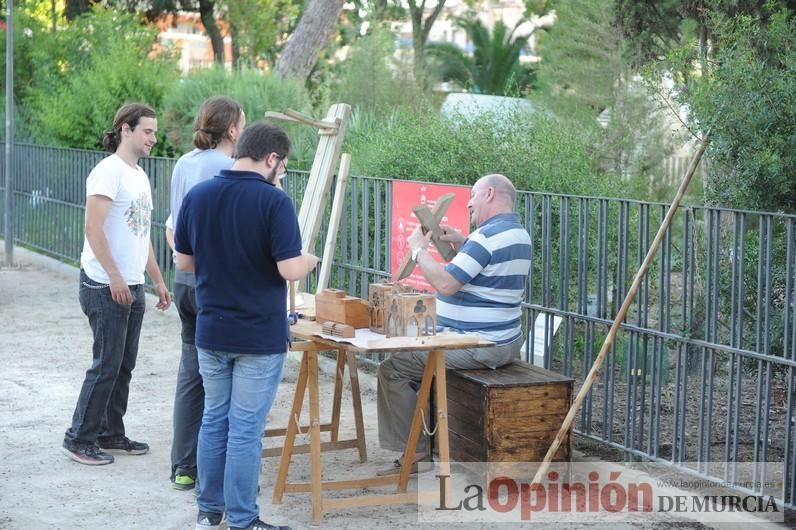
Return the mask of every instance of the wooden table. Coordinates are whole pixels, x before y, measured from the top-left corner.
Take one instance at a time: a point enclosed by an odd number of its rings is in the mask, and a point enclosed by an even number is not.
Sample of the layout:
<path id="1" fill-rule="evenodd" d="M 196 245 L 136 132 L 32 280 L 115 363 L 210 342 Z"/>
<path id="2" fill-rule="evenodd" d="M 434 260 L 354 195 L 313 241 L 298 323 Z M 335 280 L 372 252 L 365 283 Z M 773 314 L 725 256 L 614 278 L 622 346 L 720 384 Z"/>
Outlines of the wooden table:
<path id="1" fill-rule="evenodd" d="M 273 495 L 273 504 L 281 504 L 284 492 L 309 492 L 312 496 L 312 524 L 320 524 L 324 511 L 362 506 L 417 503 L 417 492 L 407 492 L 407 486 L 417 443 L 421 432 L 422 413 L 429 399 L 432 381 L 436 376 L 435 395 L 437 410 L 437 433 L 441 474 L 449 474 L 450 454 L 448 432 L 446 374 L 444 350 L 453 349 L 490 346 L 492 343 L 471 335 L 450 334 L 416 338 L 398 337 L 369 342 L 366 347 L 319 337 L 321 325 L 315 322 L 301 320 L 290 328 L 293 336 L 304 340 L 293 344 L 293 350 L 302 352 L 302 366 L 297 383 L 290 418 L 297 417 L 301 410 L 305 393 L 308 386 L 310 405 L 310 425 L 311 481 L 307 483 L 288 483 L 287 478 L 298 426 L 295 421 L 288 421 L 280 463 Z M 318 366 L 317 352 L 326 350 L 337 350 L 352 354 L 357 353 L 429 351 L 400 473 L 395 475 L 347 480 L 321 481 L 321 427 L 319 413 Z M 322 497 L 322 490 L 358 489 L 376 486 L 394 485 L 398 485 L 394 493 L 375 495 L 364 495 L 331 499 Z"/>

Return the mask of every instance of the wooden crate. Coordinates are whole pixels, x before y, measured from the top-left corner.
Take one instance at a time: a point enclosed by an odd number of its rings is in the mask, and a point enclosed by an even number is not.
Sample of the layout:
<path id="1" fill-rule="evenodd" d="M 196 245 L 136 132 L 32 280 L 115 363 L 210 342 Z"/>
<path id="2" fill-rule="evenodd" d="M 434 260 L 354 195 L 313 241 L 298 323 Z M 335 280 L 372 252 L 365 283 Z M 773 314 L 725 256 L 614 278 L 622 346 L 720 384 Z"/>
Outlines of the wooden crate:
<path id="1" fill-rule="evenodd" d="M 570 407 L 573 397 L 573 379 L 518 361 L 495 370 L 447 370 L 448 411 L 451 455 L 452 461 L 467 462 L 542 462 Z M 555 456 L 554 461 L 569 461 L 571 453 L 571 431 Z"/>

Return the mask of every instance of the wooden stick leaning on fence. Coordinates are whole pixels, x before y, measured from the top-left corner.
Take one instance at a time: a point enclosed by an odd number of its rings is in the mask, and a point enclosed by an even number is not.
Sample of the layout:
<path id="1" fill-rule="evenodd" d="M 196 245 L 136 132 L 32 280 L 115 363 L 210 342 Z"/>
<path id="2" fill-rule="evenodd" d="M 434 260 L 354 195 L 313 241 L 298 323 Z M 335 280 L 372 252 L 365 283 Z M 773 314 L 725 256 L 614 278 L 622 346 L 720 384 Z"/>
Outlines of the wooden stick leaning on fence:
<path id="1" fill-rule="evenodd" d="M 640 267 L 636 273 L 630 288 L 617 314 L 599 353 L 595 360 L 566 417 L 535 476 L 532 483 L 540 484 L 561 444 L 573 423 L 576 415 L 598 375 L 605 357 L 613 344 L 617 333 L 635 297 L 643 279 L 655 256 L 662 240 L 675 214 L 695 172 L 709 142 L 710 131 L 703 138 L 699 149 L 693 158 L 681 182 L 677 192 Z"/>
<path id="2" fill-rule="evenodd" d="M 326 239 L 324 248 L 316 292 L 316 294 L 327 288 L 331 272 L 333 258 L 341 216 L 344 205 L 347 180 L 350 168 L 351 159 L 351 155 L 347 153 L 343 153 L 341 157 L 339 169 L 335 185 L 335 190 L 330 217 L 327 229 Z"/>

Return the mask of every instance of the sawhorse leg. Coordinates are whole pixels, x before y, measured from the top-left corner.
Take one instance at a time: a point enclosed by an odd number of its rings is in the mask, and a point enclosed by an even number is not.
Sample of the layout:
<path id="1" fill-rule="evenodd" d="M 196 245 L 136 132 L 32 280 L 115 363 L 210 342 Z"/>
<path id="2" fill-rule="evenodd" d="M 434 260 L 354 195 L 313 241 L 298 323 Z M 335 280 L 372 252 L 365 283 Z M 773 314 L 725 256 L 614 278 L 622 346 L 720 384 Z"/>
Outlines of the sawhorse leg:
<path id="1" fill-rule="evenodd" d="M 323 511 L 321 493 L 321 464 L 320 455 L 321 451 L 320 430 L 319 407 L 318 368 L 317 351 L 304 352 L 308 359 L 308 379 L 310 399 L 310 408 L 309 412 L 310 418 L 311 462 L 311 476 L 312 516 L 313 524 L 320 525 Z"/>
<path id="2" fill-rule="evenodd" d="M 308 378 L 308 356 L 306 351 L 302 354 L 302 358 L 292 406 L 285 435 L 285 439 L 273 494 L 272 502 L 275 504 L 281 504 L 287 477 L 288 470 L 298 429 L 298 423 L 297 419 L 301 411 Z"/>
<path id="3" fill-rule="evenodd" d="M 308 385 L 310 405 L 309 409 L 310 423 L 309 428 L 311 452 L 311 475 L 312 517 L 314 525 L 320 523 L 322 514 L 321 481 L 319 399 L 317 351 L 309 350 L 303 350 L 302 361 L 291 413 L 294 419 L 288 423 L 284 448 L 282 453 L 272 500 L 273 504 L 281 504 L 287 481 L 287 476 L 293 451 L 293 446 L 298 428 L 297 417 L 303 403 L 305 391 Z"/>
<path id="4" fill-rule="evenodd" d="M 422 415 L 428 403 L 433 379 L 436 378 L 436 389 L 435 396 L 437 407 L 437 429 L 440 463 L 440 474 L 449 475 L 450 464 L 448 423 L 447 418 L 447 405 L 446 372 L 444 350 L 432 350 L 428 356 L 418 395 L 416 406 L 403 458 L 403 463 L 399 477 L 398 491 L 404 493 L 406 490 L 422 426 Z"/>
<path id="5" fill-rule="evenodd" d="M 331 438 L 330 442 L 321 442 L 321 451 L 357 448 L 361 462 L 367 462 L 366 443 L 356 357 L 355 353 L 338 350 L 337 355 L 335 382 L 333 396 L 331 422 L 319 426 L 321 432 L 330 432 Z M 345 366 L 348 366 L 356 431 L 356 438 L 347 440 L 339 440 L 339 430 Z M 265 437 L 285 436 L 288 428 L 273 428 L 265 430 Z M 262 457 L 280 456 L 283 449 L 279 447 L 263 448 Z M 292 448 L 293 454 L 305 454 L 310 452 L 310 445 L 301 445 Z M 300 418 L 300 408 L 294 417 L 289 418 L 290 423 Z M 299 431 L 307 432 L 309 425 L 298 426 Z M 321 347 L 318 351 L 327 350 L 329 347 Z M 304 347 L 300 345 L 296 347 Z"/>
<path id="6" fill-rule="evenodd" d="M 355 423 L 357 446 L 361 463 L 367 462 L 366 439 L 363 418 L 363 413 L 361 399 L 361 395 L 358 377 L 358 370 L 356 356 L 355 352 L 350 351 L 345 353 L 349 370 L 349 374 L 351 387 Z"/>
<path id="7" fill-rule="evenodd" d="M 325 349 L 322 345 L 305 344 L 300 346 L 303 352 L 291 413 L 285 433 L 285 439 L 272 500 L 274 504 L 280 504 L 288 486 L 287 479 L 291 458 L 294 453 L 295 438 L 299 430 L 298 417 L 301 411 L 307 387 L 309 387 L 309 424 L 308 428 L 310 437 L 309 451 L 311 456 L 311 479 L 309 485 L 312 501 L 312 516 L 313 524 L 320 524 L 323 512 L 321 460 L 323 445 L 320 440 L 321 432 L 319 404 L 318 367 L 318 351 Z M 340 408 L 339 400 L 342 394 L 342 375 L 346 363 L 349 367 L 354 403 L 357 439 L 349 441 L 356 442 L 361 462 L 366 460 L 365 436 L 355 353 L 340 351 L 338 355 L 336 382 L 334 394 L 337 402 L 333 407 L 331 430 L 334 439 L 339 428 Z M 328 445 L 348 443 L 333 439 Z"/>

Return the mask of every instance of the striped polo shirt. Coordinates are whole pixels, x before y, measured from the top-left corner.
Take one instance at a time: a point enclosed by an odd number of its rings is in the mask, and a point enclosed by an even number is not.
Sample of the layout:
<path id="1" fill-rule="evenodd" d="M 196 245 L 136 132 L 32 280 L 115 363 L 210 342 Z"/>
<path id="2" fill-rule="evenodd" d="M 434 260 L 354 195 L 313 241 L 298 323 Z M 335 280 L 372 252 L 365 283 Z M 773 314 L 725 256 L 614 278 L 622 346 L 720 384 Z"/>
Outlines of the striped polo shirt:
<path id="1" fill-rule="evenodd" d="M 437 324 L 464 332 L 476 332 L 485 339 L 501 344 L 510 342 L 521 336 L 521 304 L 531 264 L 531 240 L 527 231 L 520 223 L 517 213 L 497 214 L 481 224 L 467 239 L 458 253 L 445 269 L 463 285 L 459 291 L 450 297 L 437 293 Z"/>

